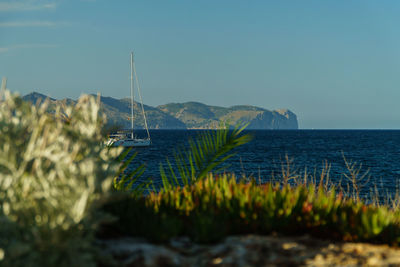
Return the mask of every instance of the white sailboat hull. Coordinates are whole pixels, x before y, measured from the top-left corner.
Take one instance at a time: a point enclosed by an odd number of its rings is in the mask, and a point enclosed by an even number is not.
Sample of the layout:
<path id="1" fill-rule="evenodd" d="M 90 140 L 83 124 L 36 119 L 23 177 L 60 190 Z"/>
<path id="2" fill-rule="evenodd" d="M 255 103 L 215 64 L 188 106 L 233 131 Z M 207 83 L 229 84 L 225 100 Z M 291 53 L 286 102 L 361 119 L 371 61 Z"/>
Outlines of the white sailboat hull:
<path id="1" fill-rule="evenodd" d="M 107 144 L 108 146 L 112 146 L 114 147 L 118 146 L 127 147 L 145 147 L 150 146 L 151 142 L 150 139 L 122 139 L 118 140 L 114 139 L 110 139 Z"/>

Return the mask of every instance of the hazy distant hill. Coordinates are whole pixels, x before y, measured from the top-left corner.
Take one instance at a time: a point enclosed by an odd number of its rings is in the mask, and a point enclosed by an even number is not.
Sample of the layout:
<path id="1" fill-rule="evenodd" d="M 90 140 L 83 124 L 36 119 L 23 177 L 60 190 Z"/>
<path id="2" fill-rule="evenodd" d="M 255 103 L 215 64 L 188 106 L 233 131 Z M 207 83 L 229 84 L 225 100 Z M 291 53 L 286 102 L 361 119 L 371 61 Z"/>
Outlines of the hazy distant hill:
<path id="1" fill-rule="evenodd" d="M 130 103 L 130 99 L 120 99 L 120 100 L 109 97 L 101 97 L 101 111 L 105 112 L 109 123 L 121 125 L 125 128 L 130 128 L 130 118 L 131 114 Z M 144 108 L 146 115 L 147 119 L 148 127 L 152 129 L 187 129 L 184 123 L 172 116 L 156 108 L 144 104 Z M 134 105 L 134 122 L 135 128 L 144 128 L 144 121 L 143 116 L 141 112 L 141 107 L 139 103 L 135 102 Z"/>
<path id="2" fill-rule="evenodd" d="M 40 104 L 44 99 L 48 98 L 52 101 L 56 101 L 56 99 L 52 98 L 42 94 L 35 92 L 33 92 L 29 94 L 24 96 L 23 97 L 24 100 L 29 101 L 35 104 L 39 101 Z"/>
<path id="3" fill-rule="evenodd" d="M 297 115 L 286 109 L 271 111 L 258 107 L 245 105 L 226 107 L 211 106 L 196 102 L 187 102 L 185 103 L 172 103 L 155 107 L 144 105 L 149 128 L 154 129 L 213 129 L 217 127 L 221 121 L 227 121 L 232 125 L 249 123 L 248 129 L 298 129 Z M 129 99 L 117 99 L 110 97 L 101 97 L 101 111 L 107 115 L 108 124 L 113 125 L 118 125 L 124 128 L 130 128 L 130 103 Z M 141 112 L 141 108 L 139 103 L 135 103 L 134 107 L 135 113 L 134 122 L 135 128 L 144 128 L 144 121 Z M 47 96 L 34 92 L 22 98 L 33 103 L 43 101 Z M 50 98 L 51 103 L 51 107 L 60 104 L 75 104 L 76 101 L 69 99 L 58 100 Z"/>
<path id="4" fill-rule="evenodd" d="M 115 99 L 111 97 L 101 97 L 101 106 L 100 111 L 103 112 L 107 115 L 107 123 L 111 125 L 117 125 L 123 128 L 130 128 L 131 123 L 130 120 L 131 113 L 130 106 L 130 99 Z M 184 123 L 170 115 L 156 108 L 150 106 L 144 105 L 144 107 L 146 114 L 149 128 L 154 129 L 187 129 Z M 144 128 L 144 120 L 141 111 L 140 104 L 135 102 L 134 109 L 134 128 Z M 29 101 L 35 104 L 38 102 L 41 103 L 48 96 L 35 92 L 23 96 L 23 100 Z M 57 105 L 64 104 L 74 105 L 77 101 L 69 99 L 57 100 L 50 97 L 50 111 Z"/>
<path id="5" fill-rule="evenodd" d="M 214 128 L 218 126 L 220 121 L 229 121 L 232 125 L 249 123 L 247 129 L 298 129 L 298 124 L 296 115 L 290 111 L 286 109 L 271 111 L 258 107 L 246 105 L 234 106 L 226 108 L 225 107 L 211 106 L 196 102 L 188 102 L 186 103 L 174 103 L 158 106 L 159 109 L 171 115 L 185 123 L 188 128 Z"/>

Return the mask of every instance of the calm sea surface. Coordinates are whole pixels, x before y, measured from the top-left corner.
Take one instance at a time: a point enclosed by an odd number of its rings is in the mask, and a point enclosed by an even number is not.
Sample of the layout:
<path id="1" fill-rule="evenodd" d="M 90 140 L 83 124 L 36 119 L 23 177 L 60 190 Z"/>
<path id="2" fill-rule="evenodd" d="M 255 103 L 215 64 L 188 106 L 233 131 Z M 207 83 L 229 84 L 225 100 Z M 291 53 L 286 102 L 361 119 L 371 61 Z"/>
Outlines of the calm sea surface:
<path id="1" fill-rule="evenodd" d="M 325 160 L 330 164 L 330 178 L 333 183 L 340 184 L 344 187 L 347 183 L 347 178 L 343 176 L 347 171 L 343 156 L 348 160 L 362 164 L 360 173 L 364 173 L 369 170 L 370 180 L 363 188 L 362 195 L 367 194 L 376 187 L 381 195 L 394 194 L 399 187 L 400 177 L 400 130 L 260 130 L 256 131 L 245 131 L 253 136 L 253 140 L 235 150 L 237 154 L 229 160 L 228 172 L 233 172 L 238 176 L 254 177 L 258 181 L 265 182 L 271 180 L 273 176 L 278 179 L 283 165 L 286 161 L 286 155 L 292 160 L 291 169 L 303 174 L 306 168 L 308 173 L 319 175 Z M 180 146 L 187 146 L 189 138 L 195 138 L 201 131 L 189 130 L 154 130 L 150 132 L 152 139 L 152 147 L 137 149 L 138 155 L 130 167 L 134 168 L 139 163 L 145 163 L 147 167 L 144 177 L 151 177 L 155 184 L 160 184 L 159 166 L 166 163 L 166 157 L 173 159 L 173 151 Z"/>

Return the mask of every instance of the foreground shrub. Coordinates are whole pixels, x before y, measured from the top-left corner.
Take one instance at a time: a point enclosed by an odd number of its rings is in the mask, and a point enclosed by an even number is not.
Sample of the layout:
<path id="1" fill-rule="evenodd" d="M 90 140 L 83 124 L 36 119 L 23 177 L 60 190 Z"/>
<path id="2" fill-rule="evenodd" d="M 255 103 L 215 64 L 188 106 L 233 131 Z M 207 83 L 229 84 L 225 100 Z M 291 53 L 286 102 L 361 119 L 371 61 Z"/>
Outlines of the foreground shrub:
<path id="1" fill-rule="evenodd" d="M 107 149 L 101 145 L 102 139 L 100 132 L 102 118 L 98 117 L 99 102 L 88 96 L 81 97 L 76 107 L 57 108 L 53 114 L 47 113 L 48 101 L 39 107 L 23 102 L 21 98 L 5 91 L 0 103 L 0 263 L 5 266 L 94 266 L 94 262 L 92 241 L 94 229 L 103 218 L 96 210 L 97 205 L 105 199 L 111 187 L 112 180 L 119 169 L 119 163 L 114 160 L 121 151 L 118 149 Z"/>
<path id="2" fill-rule="evenodd" d="M 143 237 L 156 241 L 165 241 L 172 237 L 179 236 L 190 236 L 194 241 L 203 242 L 215 242 L 228 235 L 243 234 L 268 234 L 272 232 L 277 232 L 285 234 L 301 234 L 308 233 L 316 236 L 351 241 L 385 242 L 391 244 L 398 244 L 400 240 L 400 229 L 399 214 L 385 206 L 367 205 L 361 202 L 343 198 L 342 194 L 337 194 L 334 190 L 326 191 L 322 186 L 318 187 L 312 185 L 282 186 L 278 184 L 272 184 L 258 185 L 254 182 L 246 183 L 238 182 L 233 175 L 224 175 L 216 178 L 210 174 L 205 179 L 199 180 L 192 184 L 181 187 L 169 188 L 158 193 L 154 192 L 147 196 L 139 198 L 127 197 L 105 205 L 104 209 L 118 217 L 119 221 L 103 230 Z"/>

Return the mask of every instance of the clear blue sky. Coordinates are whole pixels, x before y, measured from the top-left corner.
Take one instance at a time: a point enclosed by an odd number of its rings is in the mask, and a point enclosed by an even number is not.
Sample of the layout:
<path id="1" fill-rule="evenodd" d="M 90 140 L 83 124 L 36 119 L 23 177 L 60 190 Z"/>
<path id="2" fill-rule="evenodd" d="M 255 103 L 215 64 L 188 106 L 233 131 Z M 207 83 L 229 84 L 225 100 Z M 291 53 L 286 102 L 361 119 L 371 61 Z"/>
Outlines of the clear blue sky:
<path id="1" fill-rule="evenodd" d="M 400 128 L 400 1 L 337 0 L 333 1 L 244 1 L 222 0 L 186 1 L 162 0 L 158 1 L 64 0 L 47 1 L 35 0 L 0 0 L 0 76 L 8 76 L 8 88 L 25 94 L 35 90 L 56 98 L 76 98 L 82 93 L 94 93 L 121 98 L 129 96 L 129 53 L 132 49 L 136 54 L 135 60 L 146 104 L 157 105 L 172 102 L 199 101 L 207 104 L 226 106 L 241 104 L 255 105 L 269 109 L 288 108 L 297 114 L 301 128 Z"/>

